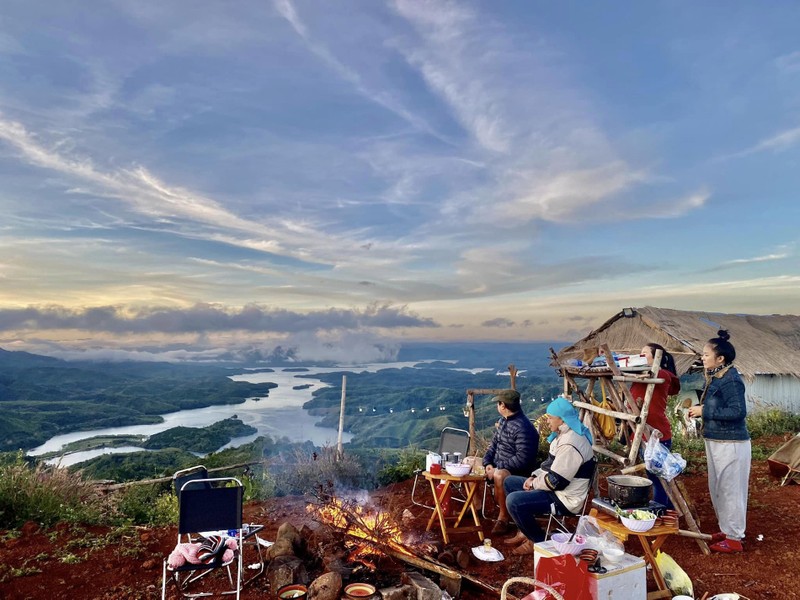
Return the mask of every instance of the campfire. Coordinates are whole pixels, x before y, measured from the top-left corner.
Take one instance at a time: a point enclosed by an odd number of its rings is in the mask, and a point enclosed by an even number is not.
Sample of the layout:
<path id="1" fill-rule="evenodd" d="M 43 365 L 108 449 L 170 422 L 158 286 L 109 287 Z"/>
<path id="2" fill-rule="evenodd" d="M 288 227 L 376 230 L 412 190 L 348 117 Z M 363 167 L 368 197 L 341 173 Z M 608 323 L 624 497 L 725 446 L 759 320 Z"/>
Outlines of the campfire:
<path id="1" fill-rule="evenodd" d="M 353 561 L 358 561 L 374 569 L 376 565 L 369 560 L 370 556 L 386 553 L 392 554 L 397 553 L 410 556 L 417 556 L 403 542 L 401 529 L 389 513 L 378 511 L 371 511 L 354 501 L 346 501 L 330 495 L 319 505 L 308 504 L 307 510 L 320 522 L 329 526 L 345 535 L 348 548 L 352 550 L 349 559 Z"/>
<path id="2" fill-rule="evenodd" d="M 388 512 L 377 510 L 371 510 L 354 500 L 346 501 L 331 495 L 320 497 L 320 504 L 309 504 L 305 509 L 319 522 L 341 533 L 345 538 L 345 543 L 351 551 L 350 560 L 359 562 L 372 569 L 377 568 L 370 558 L 386 555 L 404 562 L 415 567 L 435 573 L 455 584 L 458 590 L 462 578 L 483 590 L 498 594 L 499 590 L 480 581 L 466 573 L 455 570 L 440 562 L 428 554 L 433 551 L 437 551 L 437 545 L 423 543 L 412 546 L 404 540 L 401 528 Z"/>

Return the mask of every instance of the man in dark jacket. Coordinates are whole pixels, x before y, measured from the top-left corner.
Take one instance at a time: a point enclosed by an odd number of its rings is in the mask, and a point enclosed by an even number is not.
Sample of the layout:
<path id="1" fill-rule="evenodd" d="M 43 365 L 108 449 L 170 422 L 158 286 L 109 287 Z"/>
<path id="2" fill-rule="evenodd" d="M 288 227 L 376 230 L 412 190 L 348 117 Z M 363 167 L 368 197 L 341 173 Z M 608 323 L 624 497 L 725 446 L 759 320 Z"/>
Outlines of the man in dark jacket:
<path id="1" fill-rule="evenodd" d="M 493 483 L 495 500 L 499 507 L 499 517 L 492 530 L 492 535 L 504 535 L 513 528 L 506 505 L 506 497 L 503 485 L 504 480 L 510 475 L 529 476 L 538 467 L 537 455 L 540 435 L 521 409 L 520 395 L 516 390 L 504 390 L 491 400 L 496 403 L 498 412 L 501 416 L 490 444 L 484 456 L 483 461 L 487 480 Z"/>

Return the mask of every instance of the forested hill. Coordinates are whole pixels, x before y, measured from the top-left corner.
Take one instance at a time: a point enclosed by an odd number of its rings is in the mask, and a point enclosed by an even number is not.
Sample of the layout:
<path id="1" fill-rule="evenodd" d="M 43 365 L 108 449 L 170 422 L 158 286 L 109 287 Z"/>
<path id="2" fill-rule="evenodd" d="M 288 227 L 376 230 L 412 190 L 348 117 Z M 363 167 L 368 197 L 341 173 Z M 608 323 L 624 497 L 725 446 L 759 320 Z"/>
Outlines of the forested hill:
<path id="1" fill-rule="evenodd" d="M 233 381 L 227 377 L 236 371 L 218 366 L 143 362 L 72 362 L 26 353 L 0 350 L 0 452 L 34 448 L 55 435 L 80 430 L 161 422 L 159 415 L 181 410 L 224 404 L 242 403 L 246 398 L 266 396 L 275 385 L 271 383 L 257 384 Z"/>

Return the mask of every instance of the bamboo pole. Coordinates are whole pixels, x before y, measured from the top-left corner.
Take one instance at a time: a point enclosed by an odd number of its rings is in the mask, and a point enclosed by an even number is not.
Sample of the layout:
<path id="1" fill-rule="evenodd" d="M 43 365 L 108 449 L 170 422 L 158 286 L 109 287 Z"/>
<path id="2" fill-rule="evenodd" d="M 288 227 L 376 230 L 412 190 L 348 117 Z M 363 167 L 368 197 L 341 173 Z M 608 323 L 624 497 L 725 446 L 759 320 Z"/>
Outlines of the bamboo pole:
<path id="1" fill-rule="evenodd" d="M 594 404 L 581 401 L 573 401 L 573 406 L 583 408 L 592 412 L 603 414 L 616 418 L 633 422 L 638 425 L 641 421 L 641 417 L 628 413 L 616 411 L 608 410 Z"/>

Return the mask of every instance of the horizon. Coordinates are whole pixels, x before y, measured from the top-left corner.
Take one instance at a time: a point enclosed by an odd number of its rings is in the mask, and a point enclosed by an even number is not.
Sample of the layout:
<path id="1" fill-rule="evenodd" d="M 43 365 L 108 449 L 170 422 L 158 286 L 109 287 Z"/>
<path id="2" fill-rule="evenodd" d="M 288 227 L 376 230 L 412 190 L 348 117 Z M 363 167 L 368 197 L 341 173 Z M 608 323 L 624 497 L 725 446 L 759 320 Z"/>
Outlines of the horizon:
<path id="1" fill-rule="evenodd" d="M 0 347 L 59 357 L 198 361 L 263 356 L 294 347 L 305 360 L 380 359 L 404 342 L 525 343 L 580 339 L 624 308 L 645 306 L 724 313 L 793 314 L 800 299 L 797 190 L 800 186 L 800 41 L 796 34 L 800 5 L 730 7 L 712 3 L 505 3 L 392 0 L 368 4 L 347 0 L 322 10 L 309 0 L 193 2 L 190 9 L 122 0 L 92 8 L 68 0 L 42 11 L 28 2 L 0 6 L 0 204 L 5 218 L 0 233 Z"/>

